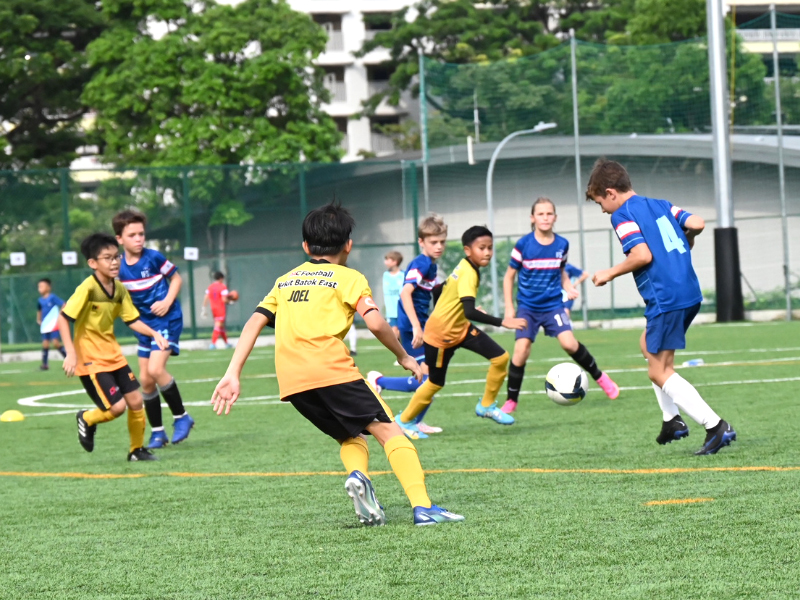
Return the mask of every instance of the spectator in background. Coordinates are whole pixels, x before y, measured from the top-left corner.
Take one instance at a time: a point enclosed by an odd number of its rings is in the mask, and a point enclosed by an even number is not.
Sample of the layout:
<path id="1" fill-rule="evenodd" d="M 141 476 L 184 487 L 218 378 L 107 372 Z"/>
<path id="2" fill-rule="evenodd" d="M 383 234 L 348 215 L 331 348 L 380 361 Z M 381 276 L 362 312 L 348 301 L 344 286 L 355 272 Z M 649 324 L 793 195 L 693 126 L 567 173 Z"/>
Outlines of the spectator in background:
<path id="1" fill-rule="evenodd" d="M 384 258 L 384 264 L 388 270 L 384 272 L 382 285 L 385 308 L 385 316 L 395 334 L 399 339 L 399 331 L 397 324 L 398 304 L 400 300 L 400 293 L 403 286 L 404 278 L 404 274 L 400 269 L 403 259 L 402 253 L 393 250 L 387 253 Z"/>

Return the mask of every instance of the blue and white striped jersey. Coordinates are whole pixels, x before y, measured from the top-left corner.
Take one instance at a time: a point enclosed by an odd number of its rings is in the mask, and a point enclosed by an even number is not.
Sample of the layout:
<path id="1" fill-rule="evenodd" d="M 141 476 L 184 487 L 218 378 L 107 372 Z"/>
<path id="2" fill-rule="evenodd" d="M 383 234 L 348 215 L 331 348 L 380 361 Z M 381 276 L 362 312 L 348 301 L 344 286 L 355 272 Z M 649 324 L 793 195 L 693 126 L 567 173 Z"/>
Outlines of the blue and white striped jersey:
<path id="1" fill-rule="evenodd" d="M 562 295 L 562 271 L 567 263 L 569 242 L 557 233 L 552 244 L 543 245 L 536 239 L 534 231 L 519 239 L 512 251 L 509 266 L 519 272 L 517 300 L 518 306 L 537 312 L 545 312 L 561 308 L 563 304 Z"/>
<path id="2" fill-rule="evenodd" d="M 127 264 L 124 254 L 121 259 L 119 279 L 130 294 L 134 304 L 139 311 L 144 322 L 149 325 L 158 320 L 169 320 L 182 314 L 179 299 L 175 301 L 167 314 L 162 317 L 158 317 L 151 312 L 150 307 L 154 302 L 165 299 L 169 289 L 169 278 L 177 272 L 177 267 L 156 250 L 145 248 L 139 260 L 131 265 Z"/>

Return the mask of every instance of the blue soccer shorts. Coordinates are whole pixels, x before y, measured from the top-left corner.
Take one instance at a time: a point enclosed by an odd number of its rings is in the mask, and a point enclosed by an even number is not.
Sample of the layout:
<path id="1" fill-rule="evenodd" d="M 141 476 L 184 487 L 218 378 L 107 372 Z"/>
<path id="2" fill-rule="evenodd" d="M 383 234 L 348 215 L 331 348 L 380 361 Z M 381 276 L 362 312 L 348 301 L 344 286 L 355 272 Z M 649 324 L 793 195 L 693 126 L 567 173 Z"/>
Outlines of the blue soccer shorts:
<path id="1" fill-rule="evenodd" d="M 700 310 L 700 303 L 693 306 L 663 313 L 647 318 L 646 332 L 645 336 L 647 351 L 651 354 L 656 354 L 663 350 L 677 350 L 686 348 L 686 333 L 691 323 Z"/>
<path id="2" fill-rule="evenodd" d="M 568 331 L 572 331 L 572 327 L 570 319 L 563 307 L 551 311 L 541 312 L 537 312 L 524 308 L 518 308 L 516 318 L 524 318 L 527 323 L 526 327 L 521 330 L 517 330 L 515 339 L 529 339 L 534 342 L 540 326 L 544 329 L 545 336 L 556 337 L 562 333 Z"/>
<path id="3" fill-rule="evenodd" d="M 413 333 L 411 330 L 407 330 L 400 329 L 400 341 L 403 348 L 418 364 L 422 364 L 425 359 L 425 354 L 424 345 L 423 345 L 416 349 L 412 347 Z"/>
<path id="4" fill-rule="evenodd" d="M 389 317 L 391 318 L 387 318 L 387 320 L 388 324 L 392 327 L 397 327 L 398 321 L 399 320 L 395 317 Z"/>
<path id="5" fill-rule="evenodd" d="M 168 320 L 164 319 L 160 319 L 148 322 L 143 320 L 146 324 L 159 333 L 169 342 L 171 355 L 179 356 L 180 352 L 179 340 L 183 327 L 183 318 L 181 314 L 176 317 Z M 138 341 L 137 354 L 141 358 L 149 359 L 151 352 L 161 351 L 153 338 L 134 332 Z"/>
<path id="6" fill-rule="evenodd" d="M 42 341 L 60 341 L 60 335 L 59 331 L 54 331 L 52 332 L 42 333 L 41 336 Z"/>

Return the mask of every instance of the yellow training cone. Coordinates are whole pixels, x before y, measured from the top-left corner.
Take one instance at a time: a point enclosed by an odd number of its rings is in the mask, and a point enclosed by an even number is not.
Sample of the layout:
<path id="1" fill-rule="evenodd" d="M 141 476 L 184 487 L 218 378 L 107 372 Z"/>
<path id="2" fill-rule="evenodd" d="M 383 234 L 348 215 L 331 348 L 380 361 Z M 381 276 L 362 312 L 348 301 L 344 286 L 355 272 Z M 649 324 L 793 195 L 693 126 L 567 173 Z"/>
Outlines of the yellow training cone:
<path id="1" fill-rule="evenodd" d="M 25 418 L 21 412 L 17 410 L 8 410 L 0 415 L 0 422 L 14 422 L 23 421 Z"/>

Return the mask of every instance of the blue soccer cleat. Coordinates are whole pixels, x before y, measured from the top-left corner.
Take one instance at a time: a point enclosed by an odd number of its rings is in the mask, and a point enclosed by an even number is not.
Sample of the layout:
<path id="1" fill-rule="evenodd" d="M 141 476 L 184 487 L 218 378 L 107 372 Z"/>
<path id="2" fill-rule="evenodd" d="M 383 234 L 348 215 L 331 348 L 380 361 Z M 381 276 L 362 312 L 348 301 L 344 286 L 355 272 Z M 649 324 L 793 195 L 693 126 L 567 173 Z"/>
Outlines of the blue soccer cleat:
<path id="1" fill-rule="evenodd" d="M 401 421 L 399 413 L 395 418 L 395 421 L 399 426 L 406 437 L 412 440 L 427 439 L 429 436 L 421 431 L 415 423 L 411 422 L 408 423 Z"/>
<path id="2" fill-rule="evenodd" d="M 441 523 L 454 522 L 460 522 L 465 520 L 464 516 L 450 512 L 443 508 L 433 504 L 429 509 L 421 506 L 414 507 L 414 525 L 419 526 L 433 525 Z"/>
<path id="3" fill-rule="evenodd" d="M 496 402 L 488 407 L 484 407 L 480 400 L 476 406 L 475 412 L 478 417 L 487 418 L 491 419 L 500 424 L 505 425 L 512 425 L 515 421 L 514 417 L 504 412 L 498 407 Z"/>
<path id="4" fill-rule="evenodd" d="M 678 414 L 670 420 L 662 422 L 662 428 L 660 433 L 656 439 L 657 443 L 664 445 L 689 436 L 689 430 L 687 425 Z"/>
<path id="5" fill-rule="evenodd" d="M 169 442 L 168 436 L 166 434 L 163 429 L 158 431 L 152 431 L 150 439 L 148 445 L 145 447 L 148 449 L 156 449 L 165 447 Z"/>
<path id="6" fill-rule="evenodd" d="M 187 438 L 195 423 L 188 413 L 180 417 L 174 421 L 174 431 L 171 443 L 175 444 L 179 443 Z"/>
<path id="7" fill-rule="evenodd" d="M 386 524 L 386 518 L 383 509 L 377 501 L 371 481 L 362 473 L 356 470 L 350 474 L 345 483 L 345 489 L 350 497 L 353 501 L 356 514 L 361 523 L 367 526 L 381 526 Z"/>
<path id="8" fill-rule="evenodd" d="M 737 433 L 725 420 L 720 420 L 719 424 L 715 427 L 707 431 L 707 435 L 704 444 L 699 450 L 695 452 L 695 455 L 708 455 L 717 453 L 719 449 L 729 445 L 731 442 L 736 440 Z"/>

